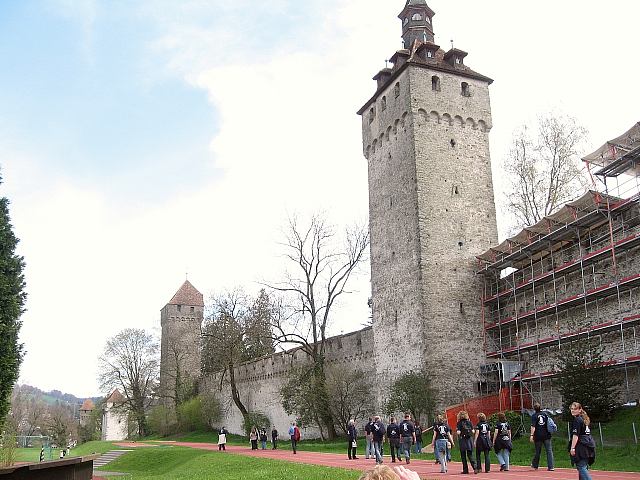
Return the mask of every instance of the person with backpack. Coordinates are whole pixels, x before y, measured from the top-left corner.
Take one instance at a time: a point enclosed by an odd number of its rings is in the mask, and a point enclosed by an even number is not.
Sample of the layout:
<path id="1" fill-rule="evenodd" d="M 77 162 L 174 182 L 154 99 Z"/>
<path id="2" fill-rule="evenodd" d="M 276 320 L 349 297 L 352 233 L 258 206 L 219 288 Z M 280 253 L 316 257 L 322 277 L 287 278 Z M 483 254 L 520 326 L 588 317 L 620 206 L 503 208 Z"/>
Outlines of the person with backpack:
<path id="1" fill-rule="evenodd" d="M 297 445 L 300 440 L 301 436 L 300 430 L 297 425 L 296 422 L 291 422 L 291 425 L 288 432 L 290 437 L 293 453 L 294 454 L 298 453 L 297 452 Z"/>
<path id="2" fill-rule="evenodd" d="M 423 444 L 422 446 L 423 438 L 422 440 L 423 431 L 421 426 L 418 420 L 416 420 L 415 425 L 415 445 L 414 452 L 417 454 L 422 452 Z"/>
<path id="3" fill-rule="evenodd" d="M 493 438 L 494 448 L 500 464 L 500 471 L 509 471 L 510 453 L 512 449 L 512 431 L 504 413 L 500 412 L 498 415 L 498 422 L 495 429 Z"/>
<path id="4" fill-rule="evenodd" d="M 552 446 L 551 429 L 549 423 L 550 418 L 546 413 L 541 411 L 541 404 L 536 402 L 533 407 L 535 411 L 531 418 L 530 442 L 535 444 L 535 453 L 531 463 L 531 469 L 538 470 L 542 446 L 545 447 L 547 459 L 547 468 L 550 472 L 554 470 L 554 458 Z"/>
<path id="5" fill-rule="evenodd" d="M 432 447 L 433 445 L 436 460 L 441 466 L 440 473 L 446 473 L 447 471 L 448 451 L 454 444 L 449 426 L 445 421 L 443 415 L 438 415 L 433 428 L 434 434 L 433 432 Z"/>
<path id="6" fill-rule="evenodd" d="M 390 423 L 387 427 L 386 433 L 389 443 L 390 447 L 390 451 L 392 459 L 392 463 L 396 463 L 396 456 L 400 461 L 400 430 L 398 425 L 397 425 L 395 417 L 390 417 Z"/>
<path id="7" fill-rule="evenodd" d="M 463 410 L 458 413 L 457 417 L 458 421 L 456 426 L 459 446 L 461 453 L 461 457 L 463 465 L 463 469 L 462 474 L 469 474 L 468 462 L 470 463 L 474 473 L 477 473 L 475 462 L 473 458 L 473 452 L 474 446 L 473 441 L 474 429 L 467 412 Z"/>
<path id="8" fill-rule="evenodd" d="M 485 465 L 485 473 L 490 472 L 490 451 L 492 447 L 492 444 L 490 428 L 487 422 L 486 414 L 482 413 L 478 413 L 477 416 L 478 421 L 476 428 L 474 440 L 476 451 L 476 463 L 477 469 L 476 473 L 481 472 L 481 459 L 482 453 L 484 453 Z"/>
<path id="9" fill-rule="evenodd" d="M 570 412 L 573 418 L 570 429 L 571 435 L 570 448 L 569 452 L 572 464 L 576 466 L 579 476 L 579 480 L 592 480 L 588 470 L 590 465 L 595 462 L 595 451 L 596 445 L 590 431 L 590 418 L 580 403 L 575 402 L 570 405 Z"/>
<path id="10" fill-rule="evenodd" d="M 372 427 L 372 434 L 375 457 L 377 464 L 383 464 L 383 453 L 382 446 L 384 441 L 385 433 L 385 426 L 381 420 L 381 416 L 375 415 Z"/>

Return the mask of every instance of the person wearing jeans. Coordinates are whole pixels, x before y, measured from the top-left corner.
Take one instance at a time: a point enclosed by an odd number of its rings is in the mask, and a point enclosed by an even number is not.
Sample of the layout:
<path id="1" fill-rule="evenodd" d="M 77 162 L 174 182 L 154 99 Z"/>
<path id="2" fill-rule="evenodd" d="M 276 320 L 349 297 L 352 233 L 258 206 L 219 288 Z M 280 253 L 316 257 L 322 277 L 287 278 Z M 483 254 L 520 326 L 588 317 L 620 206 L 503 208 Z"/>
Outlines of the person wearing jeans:
<path id="1" fill-rule="evenodd" d="M 447 473 L 448 449 L 448 444 L 453 445 L 453 439 L 450 428 L 445 421 L 443 415 L 438 415 L 436 419 L 436 423 L 434 424 L 432 444 L 436 458 L 439 462 L 441 466 L 440 473 Z"/>
<path id="2" fill-rule="evenodd" d="M 373 441 L 372 428 L 373 424 L 373 420 L 370 416 L 369 419 L 364 429 L 365 431 L 366 444 L 365 451 L 365 459 L 369 459 L 374 454 Z"/>
<path id="3" fill-rule="evenodd" d="M 500 471 L 509 471 L 510 453 L 512 449 L 512 435 L 511 428 L 503 412 L 498 412 L 498 422 L 494 431 L 493 442 L 500 465 Z"/>
<path id="4" fill-rule="evenodd" d="M 384 440 L 385 434 L 385 427 L 381 420 L 381 416 L 375 415 L 372 427 L 372 437 L 375 457 L 377 465 L 383 463 L 382 449 L 382 445 Z"/>
<path id="5" fill-rule="evenodd" d="M 579 480 L 592 480 L 589 471 L 589 466 L 595 459 L 595 443 L 590 432 L 590 420 L 586 412 L 579 403 L 575 402 L 570 405 L 570 411 L 573 418 L 570 429 L 571 433 L 570 455 L 572 463 L 574 463 L 578 472 Z"/>
<path id="6" fill-rule="evenodd" d="M 534 443 L 535 447 L 535 453 L 530 466 L 535 470 L 538 470 L 542 447 L 544 446 L 547 458 L 547 468 L 550 472 L 554 470 L 554 459 L 552 445 L 551 434 L 548 430 L 548 418 L 547 414 L 541 411 L 541 405 L 535 402 L 534 407 L 535 412 L 532 416 L 530 442 Z"/>

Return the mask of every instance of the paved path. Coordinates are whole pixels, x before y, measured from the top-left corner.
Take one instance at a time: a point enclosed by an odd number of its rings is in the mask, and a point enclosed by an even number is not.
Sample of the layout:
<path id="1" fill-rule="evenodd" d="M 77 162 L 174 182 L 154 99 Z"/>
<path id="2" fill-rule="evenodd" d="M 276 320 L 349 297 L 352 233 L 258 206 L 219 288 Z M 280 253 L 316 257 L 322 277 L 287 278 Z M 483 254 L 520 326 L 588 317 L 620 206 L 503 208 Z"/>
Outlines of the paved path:
<path id="1" fill-rule="evenodd" d="M 239 446 L 227 446 L 227 452 L 260 458 L 266 458 L 307 464 L 333 467 L 363 471 L 376 465 L 373 460 L 365 460 L 363 456 L 356 460 L 347 460 L 346 455 L 300 451 L 295 455 L 289 450 L 259 450 L 253 451 L 248 448 Z M 527 467 L 512 467 L 509 472 L 499 472 L 499 465 L 492 465 L 496 470 L 489 473 L 482 473 L 476 478 L 484 480 L 494 479 L 511 480 L 576 480 L 578 476 L 576 469 L 557 469 L 553 472 L 542 469 L 534 471 Z M 452 462 L 448 464 L 449 474 L 439 474 L 439 465 L 435 465 L 432 460 L 413 460 L 409 467 L 419 473 L 422 479 L 470 478 L 461 474 L 462 468 L 461 463 Z M 611 472 L 594 470 L 590 472 L 594 480 L 640 480 L 640 473 Z M 218 452 L 218 446 L 213 444 L 201 443 L 170 442 L 175 445 L 214 451 Z M 389 457 L 385 457 L 385 463 L 393 466 Z"/>

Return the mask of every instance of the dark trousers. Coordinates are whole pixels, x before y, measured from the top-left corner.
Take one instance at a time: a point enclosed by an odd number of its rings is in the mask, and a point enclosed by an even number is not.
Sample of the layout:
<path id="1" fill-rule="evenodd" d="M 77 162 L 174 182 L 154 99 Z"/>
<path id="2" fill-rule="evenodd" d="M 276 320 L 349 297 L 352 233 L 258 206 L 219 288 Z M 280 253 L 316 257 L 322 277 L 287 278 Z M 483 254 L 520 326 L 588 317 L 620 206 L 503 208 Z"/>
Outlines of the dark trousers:
<path id="1" fill-rule="evenodd" d="M 256 450 L 258 449 L 257 440 L 257 439 L 255 440 L 251 440 L 251 444 L 252 450 Z"/>
<path id="2" fill-rule="evenodd" d="M 471 466 L 474 471 L 476 467 L 473 457 L 473 452 L 470 450 L 461 450 L 461 457 L 463 465 L 463 473 L 469 473 L 467 458 Z"/>
<path id="3" fill-rule="evenodd" d="M 482 469 L 481 468 L 481 457 L 482 453 L 484 453 L 485 459 L 485 472 L 489 472 L 490 470 L 490 450 L 488 449 L 484 449 L 476 447 L 476 465 L 478 470 Z"/>
<path id="4" fill-rule="evenodd" d="M 291 442 L 293 453 L 295 454 L 297 450 L 296 451 L 297 446 L 297 442 L 294 437 L 295 436 L 291 436 Z"/>
<path id="5" fill-rule="evenodd" d="M 391 438 L 389 439 L 391 458 L 392 456 L 392 462 L 396 462 L 396 456 L 400 461 L 400 440 L 396 438 Z"/>
<path id="6" fill-rule="evenodd" d="M 352 444 L 352 442 L 354 441 L 350 440 L 348 442 L 348 458 L 351 459 L 356 459 L 357 457 L 356 455 L 357 447 L 353 447 Z"/>
<path id="7" fill-rule="evenodd" d="M 542 447 L 544 446 L 546 452 L 547 458 L 547 469 L 554 469 L 554 459 L 551 439 L 546 439 L 544 440 L 535 440 L 535 453 L 532 462 L 531 466 L 534 468 L 538 468 L 539 465 Z"/>
<path id="8" fill-rule="evenodd" d="M 272 437 L 272 449 L 277 449 L 277 439 L 276 437 Z"/>
<path id="9" fill-rule="evenodd" d="M 218 447 L 219 447 L 219 451 L 222 450 L 226 450 L 225 444 L 219 444 Z"/>

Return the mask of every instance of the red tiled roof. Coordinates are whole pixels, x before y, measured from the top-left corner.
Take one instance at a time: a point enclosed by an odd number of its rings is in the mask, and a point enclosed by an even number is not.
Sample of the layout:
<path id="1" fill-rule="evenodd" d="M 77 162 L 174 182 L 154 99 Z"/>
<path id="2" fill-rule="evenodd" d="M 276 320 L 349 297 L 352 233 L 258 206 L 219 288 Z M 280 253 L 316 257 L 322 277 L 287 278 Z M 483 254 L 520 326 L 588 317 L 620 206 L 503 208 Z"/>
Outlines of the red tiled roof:
<path id="1" fill-rule="evenodd" d="M 203 296 L 187 279 L 170 301 L 168 304 L 171 305 L 180 305 L 197 306 L 204 307 Z"/>
<path id="2" fill-rule="evenodd" d="M 80 410 L 87 411 L 92 410 L 96 407 L 91 399 L 85 399 L 80 409 Z"/>
<path id="3" fill-rule="evenodd" d="M 107 399 L 106 402 L 109 403 L 121 403 L 125 401 L 126 400 L 124 396 L 120 393 L 118 389 L 114 389 L 114 390 L 111 394 Z"/>

